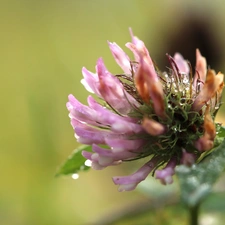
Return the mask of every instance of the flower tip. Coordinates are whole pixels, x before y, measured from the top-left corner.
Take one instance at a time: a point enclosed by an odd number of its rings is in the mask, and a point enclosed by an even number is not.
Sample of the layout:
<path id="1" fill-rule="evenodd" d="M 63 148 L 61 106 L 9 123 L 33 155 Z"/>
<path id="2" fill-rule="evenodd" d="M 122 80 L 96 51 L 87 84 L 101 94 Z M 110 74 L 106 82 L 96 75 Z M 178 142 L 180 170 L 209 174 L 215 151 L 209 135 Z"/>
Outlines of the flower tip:
<path id="1" fill-rule="evenodd" d="M 187 166 L 190 166 L 194 164 L 196 160 L 196 155 L 194 153 L 190 153 L 188 152 L 184 149 L 182 149 L 182 155 L 180 163 Z"/>
<path id="2" fill-rule="evenodd" d="M 77 101 L 75 97 L 71 94 L 69 94 L 68 97 L 69 102 L 68 103 L 69 105 L 73 105 L 73 103 Z"/>
<path id="3" fill-rule="evenodd" d="M 107 42 L 110 48 L 113 44 L 113 43 L 107 40 Z"/>
<path id="4" fill-rule="evenodd" d="M 81 153 L 83 157 L 92 161 L 92 153 L 91 152 L 83 151 Z"/>
<path id="5" fill-rule="evenodd" d="M 104 63 L 103 62 L 103 58 L 101 57 L 99 57 L 97 61 L 97 65 L 100 64 Z"/>
<path id="6" fill-rule="evenodd" d="M 160 180 L 160 182 L 164 185 L 171 184 L 173 183 L 173 179 L 172 177 L 174 173 L 174 171 L 169 169 L 166 169 L 162 170 L 156 170 L 155 173 L 155 178 Z"/>
<path id="7" fill-rule="evenodd" d="M 106 70 L 103 59 L 102 58 L 101 56 L 100 58 L 98 58 L 96 67 L 97 73 L 99 77 L 100 78 L 106 71 Z"/>
<path id="8" fill-rule="evenodd" d="M 138 184 L 127 184 L 125 185 L 121 185 L 118 187 L 118 191 L 120 192 L 131 191 L 135 189 L 137 185 Z"/>
<path id="9" fill-rule="evenodd" d="M 128 183 L 126 182 L 122 179 L 120 178 L 122 177 L 113 177 L 112 179 L 115 185 L 119 185 L 118 190 L 119 192 L 130 191 L 134 190 L 136 187 L 138 183 L 134 182 L 129 183 L 128 181 Z"/>
<path id="10" fill-rule="evenodd" d="M 202 57 L 202 55 L 199 49 L 197 47 L 196 50 L 196 58 L 201 57 Z"/>
<path id="11" fill-rule="evenodd" d="M 162 134 L 166 131 L 165 126 L 154 120 L 150 119 L 149 119 L 146 117 L 145 117 L 142 123 L 142 125 L 146 132 L 153 136 L 157 136 Z"/>
<path id="12" fill-rule="evenodd" d="M 129 32 L 132 38 L 134 37 L 133 32 L 131 27 L 129 27 Z"/>
<path id="13" fill-rule="evenodd" d="M 83 75 L 84 76 L 89 73 L 89 72 L 86 67 L 82 67 L 82 70 L 81 71 Z"/>

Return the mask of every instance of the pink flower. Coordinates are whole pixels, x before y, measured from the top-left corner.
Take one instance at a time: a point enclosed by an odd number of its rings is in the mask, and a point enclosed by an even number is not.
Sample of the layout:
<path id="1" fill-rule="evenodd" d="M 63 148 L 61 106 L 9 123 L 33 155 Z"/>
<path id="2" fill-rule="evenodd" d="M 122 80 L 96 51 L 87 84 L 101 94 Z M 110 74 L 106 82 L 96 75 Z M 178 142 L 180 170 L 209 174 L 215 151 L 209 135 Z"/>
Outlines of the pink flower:
<path id="1" fill-rule="evenodd" d="M 117 165 L 125 161 L 143 158 L 148 158 L 146 163 L 132 175 L 113 178 L 114 183 L 119 186 L 119 191 L 131 191 L 152 172 L 164 184 L 172 184 L 175 167 L 180 164 L 191 165 L 197 160 L 201 153 L 212 148 L 216 134 L 216 129 L 214 118 L 216 112 L 220 106 L 223 86 L 223 74 L 217 74 L 212 70 L 207 70 L 206 58 L 202 57 L 200 51 L 196 49 L 196 72 L 192 73 L 186 60 L 177 52 L 174 57 L 168 56 L 172 71 L 162 72 L 158 70 L 152 60 L 144 42 L 140 40 L 131 33 L 132 41 L 125 45 L 134 53 L 134 61 L 115 43 L 107 42 L 115 60 L 122 70 L 122 74 L 113 75 L 107 70 L 102 59 L 98 59 L 95 74 L 84 68 L 82 70 L 83 76 L 82 83 L 88 91 L 95 94 L 101 101 L 97 101 L 92 97 L 88 96 L 88 105 L 83 105 L 73 95 L 69 95 L 67 106 L 73 129 L 78 142 L 92 146 L 93 152 L 82 151 L 83 156 L 92 161 L 92 168 L 100 170 L 108 166 Z M 161 170 L 157 169 L 162 166 Z"/>

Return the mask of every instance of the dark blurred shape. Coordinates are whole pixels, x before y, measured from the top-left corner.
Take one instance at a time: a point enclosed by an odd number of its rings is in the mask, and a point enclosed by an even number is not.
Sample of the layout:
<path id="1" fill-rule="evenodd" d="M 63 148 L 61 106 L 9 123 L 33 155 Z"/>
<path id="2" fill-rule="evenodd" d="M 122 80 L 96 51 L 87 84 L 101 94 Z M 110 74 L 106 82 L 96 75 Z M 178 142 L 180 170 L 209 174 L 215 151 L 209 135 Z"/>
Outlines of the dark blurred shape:
<path id="1" fill-rule="evenodd" d="M 179 25 L 174 27 L 172 24 L 168 24 L 169 27 L 171 27 L 170 32 L 166 35 L 167 39 L 167 43 L 166 52 L 173 56 L 175 52 L 180 52 L 184 58 L 190 61 L 194 70 L 195 68 L 195 52 L 197 47 L 205 58 L 206 56 L 208 66 L 217 71 L 218 72 L 222 68 L 219 68 L 222 58 L 222 48 L 217 37 L 219 36 L 218 31 L 214 28 L 216 27 L 210 19 L 210 17 L 191 15 L 189 13 L 189 16 L 183 19 Z M 157 64 L 163 63 L 162 66 L 168 65 L 166 57 L 159 60 L 157 60 Z"/>

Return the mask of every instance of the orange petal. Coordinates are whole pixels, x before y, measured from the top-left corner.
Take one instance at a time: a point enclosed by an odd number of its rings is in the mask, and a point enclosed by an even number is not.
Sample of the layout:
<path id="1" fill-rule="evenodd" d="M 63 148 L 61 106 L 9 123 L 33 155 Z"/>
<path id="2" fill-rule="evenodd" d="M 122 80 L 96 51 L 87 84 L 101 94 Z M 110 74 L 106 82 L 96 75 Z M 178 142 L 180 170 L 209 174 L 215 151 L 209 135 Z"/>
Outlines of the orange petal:
<path id="1" fill-rule="evenodd" d="M 205 112 L 204 125 L 203 124 L 204 130 L 204 135 L 197 140 L 195 144 L 195 147 L 200 151 L 206 151 L 212 149 L 212 148 L 214 144 L 214 139 L 216 135 L 216 130 L 215 125 L 212 118 L 210 113 L 210 109 L 209 105 L 208 105 Z"/>
<path id="2" fill-rule="evenodd" d="M 220 73 L 216 75 L 214 70 L 208 70 L 206 81 L 202 89 L 196 98 L 192 106 L 192 108 L 193 110 L 198 112 L 203 106 L 205 104 L 215 95 L 217 91 L 221 89 L 221 85 L 223 85 L 223 74 Z"/>
<path id="3" fill-rule="evenodd" d="M 166 130 L 165 126 L 158 122 L 154 120 L 147 118 L 146 116 L 143 120 L 142 124 L 143 128 L 147 131 L 146 132 L 153 136 L 157 136 L 163 134 Z"/>

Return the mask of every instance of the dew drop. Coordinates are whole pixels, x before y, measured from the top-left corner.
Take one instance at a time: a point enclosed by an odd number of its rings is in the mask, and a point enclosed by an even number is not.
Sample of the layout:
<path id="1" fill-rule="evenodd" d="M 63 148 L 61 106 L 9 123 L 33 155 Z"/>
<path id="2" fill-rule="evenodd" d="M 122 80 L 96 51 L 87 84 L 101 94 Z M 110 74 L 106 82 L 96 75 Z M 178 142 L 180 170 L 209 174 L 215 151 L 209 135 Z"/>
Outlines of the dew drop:
<path id="1" fill-rule="evenodd" d="M 72 179 L 76 179 L 75 180 L 79 178 L 79 174 L 75 173 L 73 174 L 72 175 Z"/>
<path id="2" fill-rule="evenodd" d="M 84 164 L 85 164 L 85 166 L 91 167 L 92 163 L 92 161 L 88 159 L 87 159 Z"/>
<path id="3" fill-rule="evenodd" d="M 184 80 L 183 78 L 183 83 L 186 84 L 187 84 L 189 80 L 186 78 Z"/>

